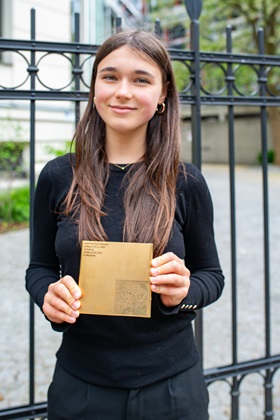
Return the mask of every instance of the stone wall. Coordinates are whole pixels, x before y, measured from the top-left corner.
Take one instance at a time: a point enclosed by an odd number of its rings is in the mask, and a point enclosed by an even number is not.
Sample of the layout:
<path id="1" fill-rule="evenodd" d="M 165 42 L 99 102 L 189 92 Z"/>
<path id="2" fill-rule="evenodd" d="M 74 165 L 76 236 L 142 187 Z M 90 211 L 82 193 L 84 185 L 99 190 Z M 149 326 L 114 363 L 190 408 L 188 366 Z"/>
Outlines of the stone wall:
<path id="1" fill-rule="evenodd" d="M 227 112 L 226 108 L 209 108 L 202 111 L 202 161 L 205 163 L 228 163 L 228 142 L 229 144 Z M 235 161 L 239 164 L 258 164 L 258 156 L 261 151 L 261 129 L 260 116 L 258 108 L 249 108 L 241 107 L 236 110 L 234 126 L 235 140 Z M 191 154 L 192 140 L 190 114 L 183 111 L 182 132 L 182 160 L 191 161 Z M 268 150 L 273 148 L 269 124 L 268 122 Z"/>

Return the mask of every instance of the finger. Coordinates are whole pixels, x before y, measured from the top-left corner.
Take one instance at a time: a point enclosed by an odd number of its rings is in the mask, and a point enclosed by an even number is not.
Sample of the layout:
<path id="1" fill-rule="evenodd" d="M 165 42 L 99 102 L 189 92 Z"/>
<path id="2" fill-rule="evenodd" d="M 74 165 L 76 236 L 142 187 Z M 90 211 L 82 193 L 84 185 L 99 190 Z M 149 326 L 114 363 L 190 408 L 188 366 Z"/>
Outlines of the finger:
<path id="1" fill-rule="evenodd" d="M 158 285 L 158 286 L 163 285 L 168 285 L 171 287 L 181 287 L 187 284 L 187 278 L 184 277 L 180 275 L 174 274 L 167 274 L 165 275 L 159 275 L 155 277 L 152 277 L 150 278 L 151 284 Z"/>
<path id="2" fill-rule="evenodd" d="M 68 276 L 66 276 L 50 286 L 49 289 L 53 294 L 58 296 L 74 309 L 78 309 L 80 307 L 80 303 L 79 299 L 74 297 L 79 296 L 80 298 L 81 293 L 79 288 L 75 281 L 72 277 Z"/>
<path id="3" fill-rule="evenodd" d="M 50 293 L 46 295 L 45 300 L 46 304 L 47 304 L 52 308 L 67 315 L 71 317 L 77 318 L 79 315 L 79 311 L 75 309 L 68 305 L 69 304 L 58 296 L 51 293 Z"/>
<path id="4" fill-rule="evenodd" d="M 51 306 L 48 302 L 44 303 L 43 308 L 42 308 L 44 313 L 49 320 L 56 323 L 61 323 L 66 322 L 72 324 L 76 322 L 76 317 L 71 316 L 66 314 L 66 313 L 59 310 L 52 306 Z"/>
<path id="5" fill-rule="evenodd" d="M 169 262 L 174 260 L 179 262 L 182 263 L 183 261 L 175 254 L 171 252 L 169 252 L 153 259 L 151 263 L 152 267 L 158 267 L 163 265 Z"/>
<path id="6" fill-rule="evenodd" d="M 178 261 L 176 260 L 172 260 L 168 262 L 167 262 L 163 265 L 161 265 L 157 267 L 152 267 L 150 270 L 151 275 L 154 276 L 158 276 L 164 274 L 168 274 L 172 273 L 177 274 L 184 276 L 190 275 L 188 270 L 185 266 L 182 260 Z"/>
<path id="7" fill-rule="evenodd" d="M 81 290 L 76 282 L 73 278 L 72 276 L 66 275 L 60 280 L 67 288 L 75 300 L 77 300 L 81 298 L 82 294 Z"/>
<path id="8" fill-rule="evenodd" d="M 79 308 L 80 306 L 80 302 L 79 300 L 75 300 L 69 290 L 63 283 L 59 282 L 54 288 L 53 295 L 56 298 L 58 298 L 58 302 L 64 303 L 65 306 L 71 309 L 71 308 L 75 310 Z"/>

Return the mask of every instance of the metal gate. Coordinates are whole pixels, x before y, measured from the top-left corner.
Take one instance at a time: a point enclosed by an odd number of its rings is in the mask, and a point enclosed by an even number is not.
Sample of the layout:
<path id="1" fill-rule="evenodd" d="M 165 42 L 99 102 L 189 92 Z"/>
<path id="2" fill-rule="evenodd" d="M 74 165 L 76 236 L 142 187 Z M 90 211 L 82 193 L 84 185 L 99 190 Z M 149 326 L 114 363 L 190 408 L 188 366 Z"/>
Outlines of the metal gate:
<path id="1" fill-rule="evenodd" d="M 226 381 L 230 388 L 231 400 L 231 413 L 229 418 L 236 420 L 240 418 L 240 407 L 241 383 L 245 377 L 254 373 L 260 373 L 263 379 L 265 403 L 264 420 L 273 419 L 273 381 L 280 364 L 280 354 L 273 354 L 271 347 L 271 312 L 269 214 L 267 147 L 267 108 L 280 106 L 280 97 L 275 95 L 269 90 L 267 74 L 269 69 L 280 67 L 280 56 L 265 56 L 264 51 L 264 37 L 263 30 L 259 29 L 259 54 L 252 55 L 232 53 L 232 36 L 230 26 L 226 31 L 226 39 L 227 51 L 223 53 L 211 53 L 199 51 L 199 12 L 196 7 L 190 7 L 188 12 L 191 19 L 191 51 L 170 49 L 170 54 L 173 60 L 181 62 L 189 73 L 189 84 L 180 94 L 180 103 L 189 105 L 191 110 L 192 144 L 192 160 L 200 168 L 202 164 L 201 127 L 201 106 L 227 106 L 228 147 L 230 205 L 230 227 L 231 279 L 226 279 L 231 285 L 232 300 L 231 305 L 232 345 L 231 352 L 232 356 L 230 364 L 204 370 L 206 380 L 209 385 L 219 381 Z M 235 139 L 234 112 L 237 106 L 253 106 L 260 114 L 260 122 L 262 157 L 263 235 L 264 259 L 264 274 L 263 281 L 265 301 L 265 344 L 265 354 L 263 358 L 238 362 L 238 295 L 236 218 L 235 183 Z M 79 119 L 81 103 L 87 100 L 88 93 L 82 87 L 83 65 L 81 55 L 94 56 L 98 47 L 79 43 L 79 16 L 75 14 L 75 41 L 70 43 L 54 43 L 37 41 L 35 30 L 35 11 L 31 10 L 31 35 L 29 41 L 8 39 L 0 39 L 0 51 L 12 51 L 21 55 L 27 63 L 27 77 L 30 83 L 30 89 L 22 91 L 21 86 L 14 88 L 0 87 L 0 100 L 24 100 L 30 102 L 30 175 L 31 209 L 35 184 L 35 157 L 36 101 L 69 101 L 75 104 L 76 123 Z M 36 55 L 43 52 L 45 55 L 54 53 L 71 55 L 72 81 L 65 89 L 47 89 L 41 90 L 38 80 L 39 62 Z M 35 403 L 35 383 L 34 379 L 35 365 L 34 306 L 31 301 L 30 309 L 29 404 L 25 406 L 17 406 L 0 411 L 0 418 L 7 419 L 46 418 L 47 402 Z M 224 74 L 225 89 L 215 95 L 204 89 L 201 83 L 201 74 L 204 64 L 217 64 Z M 245 65 L 253 68 L 257 76 L 257 90 L 251 95 L 241 94 L 235 83 L 235 71 L 236 67 Z M 196 339 L 201 355 L 203 353 L 203 316 L 200 311 L 195 325 Z M 155 26 L 155 32 L 160 33 L 160 25 L 158 21 Z M 116 30 L 121 29 L 121 21 L 117 20 Z M 30 242 L 33 234 L 31 225 L 30 230 Z"/>

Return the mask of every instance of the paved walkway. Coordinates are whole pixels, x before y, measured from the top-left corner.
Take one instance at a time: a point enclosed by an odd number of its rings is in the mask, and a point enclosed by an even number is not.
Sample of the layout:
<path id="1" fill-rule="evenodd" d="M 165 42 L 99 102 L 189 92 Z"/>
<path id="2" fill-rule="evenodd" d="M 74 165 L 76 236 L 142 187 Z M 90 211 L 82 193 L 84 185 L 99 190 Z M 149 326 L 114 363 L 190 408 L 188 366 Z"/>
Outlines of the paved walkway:
<path id="1" fill-rule="evenodd" d="M 238 167 L 236 172 L 237 244 L 238 304 L 239 360 L 243 361 L 264 356 L 264 320 L 263 249 L 261 173 L 260 167 Z M 28 342 L 29 326 L 28 322 L 29 299 L 24 287 L 24 276 L 28 261 L 29 246 L 28 229 L 0 235 L 0 271 L 2 298 L 0 309 L 0 409 L 28 403 Z M 226 277 L 226 287 L 222 297 L 217 303 L 204 310 L 205 349 L 204 356 L 205 368 L 231 364 L 231 297 L 230 274 L 230 241 L 228 171 L 225 166 L 208 166 L 202 168 L 213 196 L 215 212 L 216 237 L 221 261 Z M 280 258 L 280 168 L 271 167 L 269 171 L 270 233 L 272 348 L 273 354 L 280 354 L 280 284 L 279 280 Z M 36 307 L 36 401 L 46 400 L 47 387 L 51 379 L 55 359 L 54 355 L 61 338 L 60 334 L 53 332 Z M 256 374 L 244 379 L 241 388 L 241 399 L 240 420 L 262 420 L 264 407 L 263 388 L 263 378 Z M 210 412 L 212 420 L 229 420 L 229 386 L 224 382 L 210 385 Z M 275 376 L 274 390 L 275 420 L 280 419 L 280 373 Z"/>

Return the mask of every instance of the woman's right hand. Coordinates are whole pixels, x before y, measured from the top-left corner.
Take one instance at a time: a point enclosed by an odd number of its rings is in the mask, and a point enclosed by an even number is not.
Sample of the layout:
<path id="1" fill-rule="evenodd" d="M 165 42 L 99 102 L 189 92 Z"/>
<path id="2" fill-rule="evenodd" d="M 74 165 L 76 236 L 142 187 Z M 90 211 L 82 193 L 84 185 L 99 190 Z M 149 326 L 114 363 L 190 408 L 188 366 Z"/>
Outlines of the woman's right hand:
<path id="1" fill-rule="evenodd" d="M 66 322 L 71 324 L 75 323 L 79 315 L 80 299 L 82 295 L 81 291 L 79 287 L 75 281 L 71 276 L 67 275 L 56 282 L 49 285 L 48 290 L 45 296 L 43 305 L 42 309 L 47 318 L 52 322 L 57 323 L 61 323 Z"/>

